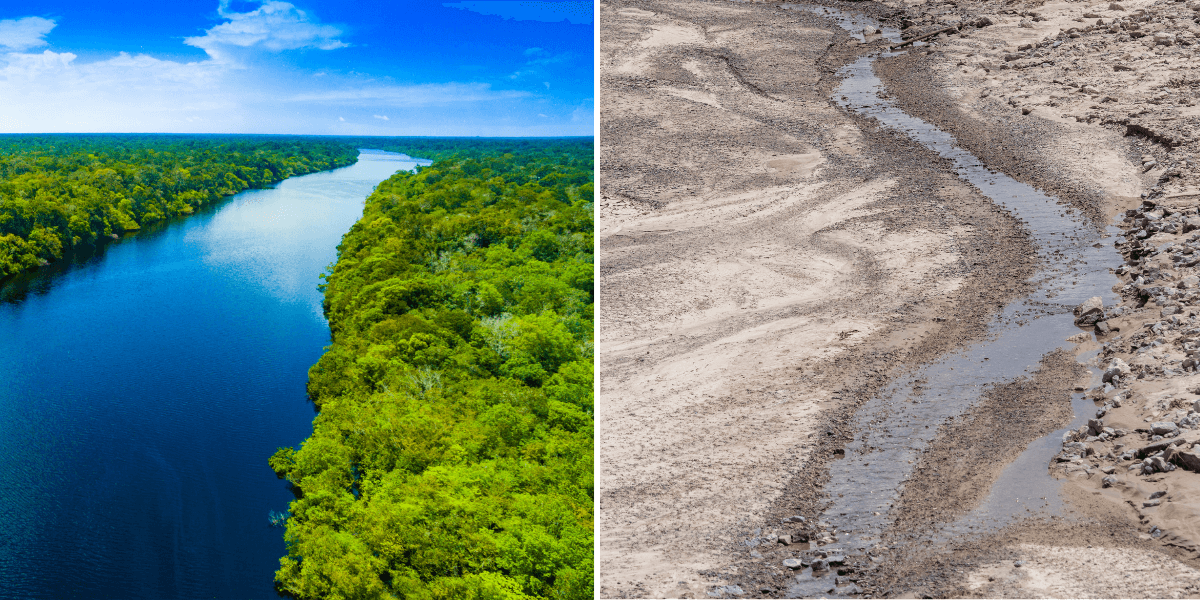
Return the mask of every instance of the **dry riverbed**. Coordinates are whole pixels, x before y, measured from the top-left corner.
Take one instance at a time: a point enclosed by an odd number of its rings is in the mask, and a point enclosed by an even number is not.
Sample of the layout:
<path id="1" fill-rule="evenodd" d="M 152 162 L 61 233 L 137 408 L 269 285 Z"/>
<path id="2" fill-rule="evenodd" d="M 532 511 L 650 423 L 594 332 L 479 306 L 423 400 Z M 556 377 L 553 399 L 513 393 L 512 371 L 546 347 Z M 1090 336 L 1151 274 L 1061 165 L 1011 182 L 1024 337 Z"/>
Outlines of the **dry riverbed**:
<path id="1" fill-rule="evenodd" d="M 1124 265 L 1113 276 L 1120 304 L 1079 309 L 1080 333 L 1060 352 L 1032 358 L 1038 365 L 1025 379 L 1001 381 L 964 415 L 930 425 L 937 432 L 891 507 L 893 528 L 879 544 L 853 557 L 824 551 L 841 535 L 817 519 L 828 505 L 829 464 L 844 457 L 855 410 L 911 370 L 981 341 L 1004 305 L 1031 291 L 1039 260 L 1026 225 L 958 177 L 947 161 L 898 133 L 833 103 L 839 68 L 888 44 L 874 35 L 858 40 L 823 17 L 773 3 L 601 1 L 600 264 L 598 565 L 601 597 L 780 597 L 801 589 L 878 596 L 1189 596 L 1197 591 L 1198 455 L 1200 328 L 1200 184 L 1195 163 L 1200 76 L 1194 5 L 1172 2 L 1016 4 L 867 2 L 839 5 L 903 29 L 906 37 L 955 28 L 875 67 L 897 106 L 953 135 L 988 166 L 1055 196 L 1099 230 L 1115 222 Z M 979 505 L 1002 473 L 1033 441 L 1072 422 L 1071 393 L 1092 398 L 1091 421 L 1039 460 L 1040 469 L 1064 481 L 1065 508 L 941 545 L 914 542 Z M 1071 321 L 1073 305 L 1045 309 Z M 819 588 L 796 588 L 816 574 Z"/>

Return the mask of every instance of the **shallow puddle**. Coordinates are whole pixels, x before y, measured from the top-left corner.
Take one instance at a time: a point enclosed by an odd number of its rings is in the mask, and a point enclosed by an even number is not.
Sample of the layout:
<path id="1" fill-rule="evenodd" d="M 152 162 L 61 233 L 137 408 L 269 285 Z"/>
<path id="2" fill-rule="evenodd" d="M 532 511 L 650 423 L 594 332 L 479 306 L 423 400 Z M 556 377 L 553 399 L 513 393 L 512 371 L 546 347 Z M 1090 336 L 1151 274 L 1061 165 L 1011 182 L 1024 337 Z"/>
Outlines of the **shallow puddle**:
<path id="1" fill-rule="evenodd" d="M 990 384 L 1000 384 L 1030 375 L 1044 355 L 1073 345 L 1065 340 L 1083 330 L 1073 325 L 1072 308 L 1090 297 L 1099 295 L 1109 307 L 1118 297 L 1110 290 L 1117 280 L 1108 270 L 1123 263 L 1112 242 L 1118 231 L 1114 226 L 1101 233 L 1079 213 L 1058 203 L 1057 199 L 1000 173 L 992 172 L 974 156 L 956 146 L 953 136 L 900 110 L 886 97 L 885 88 L 872 69 L 874 61 L 887 53 L 862 58 L 840 70 L 844 79 L 833 98 L 846 109 L 877 119 L 881 125 L 901 132 L 954 163 L 957 174 L 1025 224 L 1036 242 L 1040 270 L 1034 277 L 1036 291 L 1005 306 L 990 325 L 987 339 L 913 372 L 861 407 L 853 420 L 854 440 L 845 447 L 845 458 L 831 463 L 828 493 L 833 503 L 819 519 L 837 532 L 836 541 L 824 549 L 854 553 L 875 546 L 891 524 L 890 506 L 897 500 L 920 455 L 943 423 L 971 409 Z M 1061 446 L 1062 429 L 1031 443 L 1023 454 L 1004 471 L 981 506 L 946 528 L 937 537 L 985 531 L 1035 513 L 1054 514 L 1061 508 L 1058 483 L 1048 473 L 1047 464 Z M 868 17 L 844 14 L 826 7 L 790 6 L 826 15 L 853 33 L 866 27 L 889 32 Z M 1093 404 L 1076 394 L 1073 398 L 1076 428 L 1091 415 Z M 790 596 L 812 595 L 811 585 L 797 583 Z"/>

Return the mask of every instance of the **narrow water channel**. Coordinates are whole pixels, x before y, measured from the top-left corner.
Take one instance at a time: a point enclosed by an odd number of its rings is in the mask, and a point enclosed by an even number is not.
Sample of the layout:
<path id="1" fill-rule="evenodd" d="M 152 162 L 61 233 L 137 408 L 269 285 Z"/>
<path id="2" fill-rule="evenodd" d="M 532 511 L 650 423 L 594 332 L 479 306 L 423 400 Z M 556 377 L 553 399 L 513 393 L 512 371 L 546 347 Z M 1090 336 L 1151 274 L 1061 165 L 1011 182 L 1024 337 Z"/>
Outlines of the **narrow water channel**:
<path id="1" fill-rule="evenodd" d="M 1108 271 L 1123 262 L 1112 242 L 1116 227 L 1099 232 L 1082 215 L 1058 203 L 1057 199 L 987 168 L 978 158 L 956 146 L 953 136 L 900 110 L 888 98 L 885 87 L 873 71 L 874 60 L 896 54 L 879 53 L 861 58 L 840 70 L 843 81 L 832 97 L 841 107 L 878 120 L 881 125 L 898 131 L 953 162 L 958 176 L 1026 224 L 1036 243 L 1040 270 L 1032 278 L 1037 290 L 1008 304 L 992 322 L 985 340 L 915 370 L 858 409 L 851 426 L 857 436 L 845 447 L 845 458 L 831 463 L 827 492 L 832 504 L 819 519 L 837 531 L 836 542 L 825 547 L 826 551 L 857 554 L 878 544 L 894 519 L 889 509 L 899 497 L 922 450 L 930 443 L 941 424 L 975 406 L 988 385 L 1008 382 L 1032 373 L 1043 356 L 1059 348 L 1070 348 L 1067 338 L 1082 331 L 1073 325 L 1072 307 L 1095 295 L 1103 298 L 1107 306 L 1113 304 L 1115 277 Z M 1056 481 L 1048 473 L 1048 462 L 1059 449 L 1064 428 L 1034 442 L 1002 474 L 981 506 L 936 534 L 940 537 L 982 532 L 1034 514 L 1056 514 L 1062 503 Z M 866 26 L 893 42 L 901 41 L 897 29 L 885 27 L 865 16 L 809 5 L 789 5 L 791 9 L 811 11 L 832 19 L 861 41 Z M 801 580 L 788 591 L 790 597 L 824 595 L 831 586 L 826 582 Z M 1088 417 L 1093 404 L 1076 394 L 1073 400 L 1076 428 Z"/>
<path id="2" fill-rule="evenodd" d="M 78 256 L 0 285 L 0 551 L 0 598 L 272 598 L 274 570 L 285 551 L 281 529 L 269 526 L 268 511 L 284 511 L 293 496 L 266 465 L 276 447 L 297 445 L 310 434 L 314 411 L 304 395 L 307 372 L 330 340 L 321 309 L 318 274 L 336 259 L 336 244 L 361 214 L 363 202 L 377 184 L 399 170 L 413 169 L 418 161 L 398 154 L 364 150 L 355 166 L 288 179 L 272 189 L 247 191 L 196 215 L 151 227 L 88 256 Z"/>

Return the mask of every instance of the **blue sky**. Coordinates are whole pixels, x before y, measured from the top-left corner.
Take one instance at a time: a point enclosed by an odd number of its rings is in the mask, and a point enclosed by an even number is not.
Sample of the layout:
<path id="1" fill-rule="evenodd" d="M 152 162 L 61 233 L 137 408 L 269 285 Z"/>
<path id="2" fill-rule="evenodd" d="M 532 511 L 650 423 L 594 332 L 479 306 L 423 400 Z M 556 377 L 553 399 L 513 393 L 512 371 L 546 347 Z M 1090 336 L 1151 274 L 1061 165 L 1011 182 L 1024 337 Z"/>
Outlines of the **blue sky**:
<path id="1" fill-rule="evenodd" d="M 0 132 L 178 132 L 385 135 L 592 135 L 594 118 L 592 2 L 467 1 L 447 2 L 297 0 L 293 1 L 162 0 L 8 0 L 0 4 Z"/>

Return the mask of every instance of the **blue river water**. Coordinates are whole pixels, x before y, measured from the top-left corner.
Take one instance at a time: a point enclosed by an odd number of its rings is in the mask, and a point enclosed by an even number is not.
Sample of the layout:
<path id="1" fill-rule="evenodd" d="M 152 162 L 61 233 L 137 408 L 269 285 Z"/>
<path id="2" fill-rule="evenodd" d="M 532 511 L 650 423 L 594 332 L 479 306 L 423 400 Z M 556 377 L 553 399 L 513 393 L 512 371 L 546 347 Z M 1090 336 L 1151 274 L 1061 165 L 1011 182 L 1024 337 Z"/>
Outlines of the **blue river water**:
<path id="1" fill-rule="evenodd" d="M 330 341 L 322 310 L 318 276 L 335 258 L 340 238 L 361 215 L 363 201 L 380 181 L 417 163 L 402 155 L 365 150 L 355 166 L 285 180 L 272 189 L 243 192 L 201 213 L 146 229 L 87 256 L 77 256 L 0 285 L 0 598 L 274 598 L 273 574 L 285 549 L 282 529 L 269 526 L 268 511 L 284 511 L 293 496 L 266 464 L 276 447 L 297 445 L 310 434 L 314 410 L 304 395 L 307 371 Z"/>

